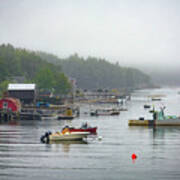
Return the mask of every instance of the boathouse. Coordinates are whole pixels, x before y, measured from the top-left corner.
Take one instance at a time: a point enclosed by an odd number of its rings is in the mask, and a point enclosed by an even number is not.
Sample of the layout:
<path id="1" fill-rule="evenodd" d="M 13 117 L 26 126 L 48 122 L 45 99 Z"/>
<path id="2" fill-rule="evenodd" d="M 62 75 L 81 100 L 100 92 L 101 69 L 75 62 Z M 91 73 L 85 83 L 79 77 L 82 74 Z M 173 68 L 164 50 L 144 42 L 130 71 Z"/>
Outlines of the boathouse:
<path id="1" fill-rule="evenodd" d="M 11 97 L 15 98 L 20 99 L 21 103 L 26 104 L 31 104 L 35 102 L 36 98 L 36 85 L 34 84 L 9 84 L 8 87 L 8 96 Z"/>
<path id="2" fill-rule="evenodd" d="M 21 110 L 21 104 L 19 100 L 15 98 L 11 98 L 7 97 L 6 98 L 0 99 L 0 110 L 2 111 L 4 111 L 9 112 L 7 111 L 14 112 L 20 112 Z"/>

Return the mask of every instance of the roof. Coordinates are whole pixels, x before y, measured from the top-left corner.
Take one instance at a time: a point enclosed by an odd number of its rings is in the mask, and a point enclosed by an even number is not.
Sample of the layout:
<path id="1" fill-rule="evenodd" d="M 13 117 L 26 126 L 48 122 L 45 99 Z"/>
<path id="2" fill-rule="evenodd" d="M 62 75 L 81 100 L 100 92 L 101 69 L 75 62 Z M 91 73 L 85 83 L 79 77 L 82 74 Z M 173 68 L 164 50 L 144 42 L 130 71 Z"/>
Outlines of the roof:
<path id="1" fill-rule="evenodd" d="M 8 86 L 8 90 L 35 90 L 36 85 L 34 84 L 9 84 Z"/>

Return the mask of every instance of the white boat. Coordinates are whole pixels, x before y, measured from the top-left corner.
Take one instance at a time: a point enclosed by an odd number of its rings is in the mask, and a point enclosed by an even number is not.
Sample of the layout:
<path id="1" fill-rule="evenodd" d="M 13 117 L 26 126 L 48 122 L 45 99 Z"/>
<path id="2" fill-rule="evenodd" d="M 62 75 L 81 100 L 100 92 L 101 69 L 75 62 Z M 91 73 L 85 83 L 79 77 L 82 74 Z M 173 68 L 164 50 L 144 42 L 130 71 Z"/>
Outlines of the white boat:
<path id="1" fill-rule="evenodd" d="M 119 115 L 120 114 L 120 110 L 114 108 L 110 108 L 108 109 L 101 109 L 91 110 L 90 115 L 93 116 L 105 116 L 112 115 L 110 116 L 115 115 Z"/>
<path id="2" fill-rule="evenodd" d="M 49 132 L 46 132 L 45 135 L 41 136 L 40 140 L 42 141 L 40 142 L 49 143 L 49 141 L 67 141 L 82 140 L 85 138 L 87 138 L 88 135 L 90 135 L 90 132 L 73 132 L 69 131 L 69 129 L 68 128 L 64 128 L 61 132 L 57 132 L 53 133 Z"/>

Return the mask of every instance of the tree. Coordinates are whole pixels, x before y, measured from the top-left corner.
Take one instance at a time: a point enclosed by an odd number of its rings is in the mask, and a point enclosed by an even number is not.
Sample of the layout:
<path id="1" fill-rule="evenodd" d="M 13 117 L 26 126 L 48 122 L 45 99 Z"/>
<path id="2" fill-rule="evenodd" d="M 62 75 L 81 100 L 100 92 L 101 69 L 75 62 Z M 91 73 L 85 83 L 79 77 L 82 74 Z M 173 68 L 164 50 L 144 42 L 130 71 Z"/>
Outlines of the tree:
<path id="1" fill-rule="evenodd" d="M 34 79 L 35 81 L 36 84 L 37 82 L 38 87 L 42 89 L 47 89 L 51 90 L 55 85 L 56 84 L 55 79 L 54 71 L 53 73 L 48 67 L 43 67 L 45 68 L 40 69 L 38 73 L 36 75 Z"/>
<path id="2" fill-rule="evenodd" d="M 67 78 L 64 74 L 65 73 L 56 73 L 55 76 L 55 81 L 56 79 L 54 89 L 55 89 L 55 93 L 62 94 L 66 94 L 70 92 L 71 88 L 72 88 L 70 83 L 69 82 Z"/>
<path id="3" fill-rule="evenodd" d="M 8 80 L 5 80 L 1 82 L 0 85 L 0 94 L 1 98 L 4 92 L 5 93 L 7 90 L 8 84 L 12 82 Z"/>

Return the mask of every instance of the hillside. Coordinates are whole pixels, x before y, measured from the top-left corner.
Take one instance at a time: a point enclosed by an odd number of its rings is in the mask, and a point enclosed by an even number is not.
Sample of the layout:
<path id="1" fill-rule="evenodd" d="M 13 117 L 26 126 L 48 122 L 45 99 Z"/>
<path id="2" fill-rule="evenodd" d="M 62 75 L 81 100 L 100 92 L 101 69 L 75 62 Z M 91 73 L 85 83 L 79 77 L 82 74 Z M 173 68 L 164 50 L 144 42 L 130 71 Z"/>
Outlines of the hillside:
<path id="1" fill-rule="evenodd" d="M 153 85 L 149 76 L 137 69 L 133 68 L 129 68 L 121 67 L 118 63 L 114 64 L 110 63 L 106 60 L 104 59 L 100 59 L 93 57 L 89 57 L 86 59 L 80 57 L 76 54 L 73 55 L 65 59 L 61 59 L 56 56 L 49 54 L 41 52 L 37 52 L 38 55 L 45 59 L 49 62 L 53 63 L 62 67 L 62 70 L 67 76 L 75 78 L 77 82 L 77 86 L 80 88 L 87 89 L 95 89 L 102 88 L 111 89 L 116 88 L 118 89 L 127 88 L 131 89 L 142 88 L 152 87 Z"/>

